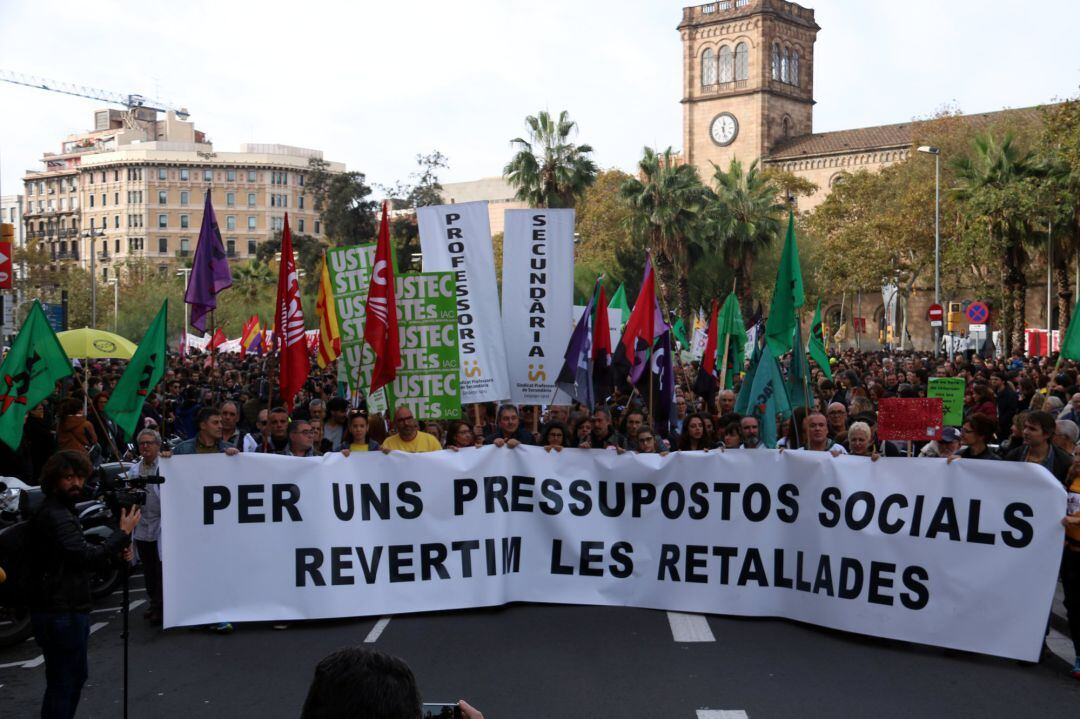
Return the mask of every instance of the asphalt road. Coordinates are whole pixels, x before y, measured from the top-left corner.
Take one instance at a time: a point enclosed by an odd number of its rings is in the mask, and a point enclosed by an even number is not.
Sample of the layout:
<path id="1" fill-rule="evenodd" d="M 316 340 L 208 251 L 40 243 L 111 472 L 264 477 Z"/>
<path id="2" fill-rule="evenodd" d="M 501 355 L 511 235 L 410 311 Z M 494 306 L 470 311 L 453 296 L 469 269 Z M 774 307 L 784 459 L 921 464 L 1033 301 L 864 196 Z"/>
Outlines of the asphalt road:
<path id="1" fill-rule="evenodd" d="M 1051 654 L 1036 666 L 1020 666 L 1017 662 L 847 634 L 787 621 L 686 615 L 639 609 L 518 604 L 501 609 L 301 623 L 277 631 L 267 624 L 240 624 L 231 636 L 186 629 L 163 632 L 144 623 L 141 603 L 131 613 L 131 716 L 164 719 L 198 717 L 296 717 L 316 663 L 335 648 L 367 642 L 405 659 L 416 673 L 425 701 L 468 700 L 490 719 L 560 717 L 661 717 L 673 719 L 725 719 L 777 717 L 1037 717 L 1045 719 L 1080 716 L 1080 683 L 1068 675 L 1066 661 Z M 86 719 L 121 716 L 122 649 L 119 593 L 102 601 L 92 617 L 90 673 L 78 716 Z M 33 641 L 0 652 L 0 717 L 36 717 L 45 674 Z M 133 602 L 146 599 L 141 577 L 133 578 Z"/>

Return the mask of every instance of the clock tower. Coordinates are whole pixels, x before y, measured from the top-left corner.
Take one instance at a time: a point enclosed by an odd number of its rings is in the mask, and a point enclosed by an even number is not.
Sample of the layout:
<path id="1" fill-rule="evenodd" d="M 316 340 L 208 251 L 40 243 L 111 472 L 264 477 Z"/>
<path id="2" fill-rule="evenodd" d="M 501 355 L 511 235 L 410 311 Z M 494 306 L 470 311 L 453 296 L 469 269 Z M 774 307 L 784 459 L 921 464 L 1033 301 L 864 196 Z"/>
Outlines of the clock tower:
<path id="1" fill-rule="evenodd" d="M 812 133 L 813 83 L 813 48 L 819 28 L 814 19 L 814 11 L 784 0 L 719 0 L 707 4 L 684 8 L 680 31 L 683 49 L 683 153 L 686 161 L 696 166 L 704 182 L 709 182 L 713 173 L 712 162 L 725 169 L 733 158 L 746 164 L 764 157 L 789 138 Z"/>

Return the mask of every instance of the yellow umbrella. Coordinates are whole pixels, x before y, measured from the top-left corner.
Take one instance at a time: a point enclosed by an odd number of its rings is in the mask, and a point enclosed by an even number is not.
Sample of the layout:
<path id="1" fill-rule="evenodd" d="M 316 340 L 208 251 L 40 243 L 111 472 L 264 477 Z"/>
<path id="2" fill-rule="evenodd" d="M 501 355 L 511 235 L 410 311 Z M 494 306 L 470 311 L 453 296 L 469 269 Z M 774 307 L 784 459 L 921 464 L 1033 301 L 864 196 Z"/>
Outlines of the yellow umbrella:
<path id="1" fill-rule="evenodd" d="M 137 345 L 118 335 L 105 331 L 88 328 L 82 328 L 74 330 L 64 331 L 57 334 L 58 339 L 69 358 L 90 359 L 125 359 L 130 360 L 137 349 Z"/>

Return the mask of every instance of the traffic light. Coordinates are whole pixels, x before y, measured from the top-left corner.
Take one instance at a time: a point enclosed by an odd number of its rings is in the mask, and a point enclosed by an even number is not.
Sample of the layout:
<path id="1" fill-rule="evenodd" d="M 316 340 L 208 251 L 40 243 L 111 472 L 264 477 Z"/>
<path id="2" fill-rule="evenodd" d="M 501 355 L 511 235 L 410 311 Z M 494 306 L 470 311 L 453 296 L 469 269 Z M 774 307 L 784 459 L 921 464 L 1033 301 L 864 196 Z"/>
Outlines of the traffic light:
<path id="1" fill-rule="evenodd" d="M 10 242 L 14 243 L 14 225 L 9 223 L 0 223 L 0 242 Z"/>
<path id="2" fill-rule="evenodd" d="M 947 331 L 951 333 L 962 330 L 963 317 L 962 306 L 960 302 L 948 302 L 947 325 Z"/>

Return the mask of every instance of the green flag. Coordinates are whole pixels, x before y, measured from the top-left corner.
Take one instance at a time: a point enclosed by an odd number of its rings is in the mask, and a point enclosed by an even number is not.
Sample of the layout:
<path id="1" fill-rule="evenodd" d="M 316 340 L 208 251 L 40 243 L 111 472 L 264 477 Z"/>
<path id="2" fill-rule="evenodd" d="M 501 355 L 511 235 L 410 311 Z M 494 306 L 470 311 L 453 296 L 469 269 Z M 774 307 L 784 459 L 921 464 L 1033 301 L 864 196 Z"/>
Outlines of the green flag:
<path id="1" fill-rule="evenodd" d="M 1080 299 L 1078 299 L 1077 305 L 1073 312 L 1064 337 L 1061 343 L 1059 359 L 1067 359 L 1076 361 L 1080 361 L 1080 313 Z"/>
<path id="2" fill-rule="evenodd" d="M 797 322 L 793 340 L 793 350 L 786 383 L 787 396 L 791 407 L 806 407 L 810 401 L 808 383 L 810 369 L 802 339 L 801 324 Z"/>
<path id="3" fill-rule="evenodd" d="M 609 309 L 620 309 L 620 335 L 624 329 L 630 317 L 630 308 L 627 302 L 625 288 L 624 284 L 620 284 L 617 290 L 612 297 L 608 304 Z"/>
<path id="4" fill-rule="evenodd" d="M 742 382 L 734 410 L 737 413 L 744 416 L 748 414 L 748 409 L 750 405 L 750 395 L 753 384 L 760 361 L 762 351 L 760 343 L 755 342 L 754 349 L 749 368 Z"/>
<path id="5" fill-rule="evenodd" d="M 747 338 L 740 307 L 735 294 L 731 293 L 726 299 L 718 316 L 717 331 L 718 338 L 717 347 L 717 357 L 722 363 L 724 356 L 724 348 L 728 346 L 725 382 L 725 389 L 733 388 L 735 375 L 743 371 L 745 362 L 745 349 Z"/>
<path id="6" fill-rule="evenodd" d="M 819 297 L 812 322 L 808 348 L 809 355 L 828 379 L 832 381 L 832 372 L 827 353 L 825 347 L 821 309 L 821 301 Z"/>
<path id="7" fill-rule="evenodd" d="M 796 310 L 805 304 L 805 298 L 796 240 L 793 210 L 789 212 L 789 222 L 787 234 L 777 275 L 766 328 L 766 339 L 775 357 L 779 357 L 792 349 L 792 338 L 798 319 Z"/>
<path id="8" fill-rule="evenodd" d="M 777 362 L 767 344 L 762 352 L 750 391 L 750 400 L 746 415 L 757 417 L 759 424 L 759 435 L 762 443 L 767 447 L 775 447 L 777 439 L 777 415 L 789 413 L 790 408 Z"/>
<path id="9" fill-rule="evenodd" d="M 672 329 L 674 338 L 680 343 L 683 350 L 689 349 L 689 343 L 687 339 L 685 323 L 682 318 L 678 318 Z"/>
<path id="10" fill-rule="evenodd" d="M 0 440 L 15 450 L 20 446 L 26 414 L 51 394 L 57 381 L 72 374 L 71 363 L 51 327 L 39 303 L 35 301 L 14 342 L 10 351 L 0 367 Z"/>
<path id="11" fill-rule="evenodd" d="M 167 345 L 166 335 L 167 315 L 167 300 L 165 300 L 118 383 L 104 409 L 106 415 L 115 421 L 129 440 L 134 438 L 135 433 L 144 403 L 150 391 L 159 383 L 165 372 Z"/>

